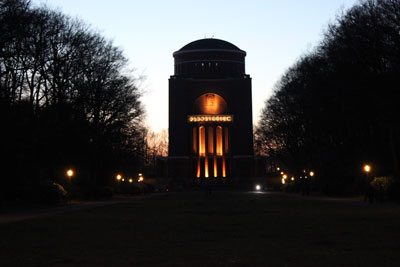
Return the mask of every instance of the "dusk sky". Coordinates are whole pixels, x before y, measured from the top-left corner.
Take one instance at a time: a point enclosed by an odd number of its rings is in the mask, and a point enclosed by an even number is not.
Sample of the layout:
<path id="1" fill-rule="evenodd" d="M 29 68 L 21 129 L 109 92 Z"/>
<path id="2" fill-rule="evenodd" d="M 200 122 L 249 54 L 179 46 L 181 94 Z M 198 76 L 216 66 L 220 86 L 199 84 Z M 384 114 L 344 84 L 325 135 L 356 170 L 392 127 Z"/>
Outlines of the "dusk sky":
<path id="1" fill-rule="evenodd" d="M 336 15 L 354 5 L 359 0 L 289 0 L 239 1 L 235 0 L 225 1 L 183 1 L 173 0 L 169 1 L 101 0 L 32 0 L 33 4 L 40 5 L 44 3 L 51 8 L 55 8 L 73 17 L 77 17 L 90 25 L 104 36 L 113 40 L 115 45 L 122 48 L 137 76 L 142 75 L 147 77 L 140 86 L 144 92 L 143 100 L 147 115 L 147 124 L 156 132 L 168 128 L 168 80 L 174 70 L 172 53 L 192 41 L 212 37 L 225 40 L 232 43 L 247 52 L 246 63 L 246 73 L 252 77 L 253 106 L 253 122 L 256 123 L 265 101 L 272 94 L 274 86 L 286 69 L 290 67 L 300 56 L 313 48 L 321 40 L 328 23 L 334 21 Z"/>

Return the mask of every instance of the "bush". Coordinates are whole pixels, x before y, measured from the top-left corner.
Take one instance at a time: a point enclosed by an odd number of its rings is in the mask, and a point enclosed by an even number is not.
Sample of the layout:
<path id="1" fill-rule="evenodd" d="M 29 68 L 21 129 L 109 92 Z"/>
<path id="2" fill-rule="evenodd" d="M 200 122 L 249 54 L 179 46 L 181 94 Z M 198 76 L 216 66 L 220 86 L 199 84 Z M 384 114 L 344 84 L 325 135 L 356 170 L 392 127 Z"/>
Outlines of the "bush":
<path id="1" fill-rule="evenodd" d="M 64 187 L 59 184 L 52 181 L 47 181 L 37 184 L 29 185 L 24 188 L 22 198 L 23 199 L 37 203 L 46 204 L 58 204 L 62 203 L 66 201 L 67 194 L 68 194 Z"/>
<path id="2" fill-rule="evenodd" d="M 382 190 L 385 192 L 387 191 L 393 182 L 393 179 L 390 177 L 374 177 L 374 178 L 371 182 L 371 186 L 376 190 Z"/>

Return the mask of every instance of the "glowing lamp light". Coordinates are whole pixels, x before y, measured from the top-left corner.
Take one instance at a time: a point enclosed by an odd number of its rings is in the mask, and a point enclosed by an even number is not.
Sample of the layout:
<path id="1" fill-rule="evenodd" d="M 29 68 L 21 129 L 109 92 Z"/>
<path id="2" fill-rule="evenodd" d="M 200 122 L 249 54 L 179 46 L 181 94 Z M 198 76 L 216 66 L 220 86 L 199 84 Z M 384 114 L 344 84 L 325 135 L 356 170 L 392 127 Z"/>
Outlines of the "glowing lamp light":
<path id="1" fill-rule="evenodd" d="M 309 175 L 312 177 L 316 174 L 312 171 L 310 171 Z"/>
<path id="2" fill-rule="evenodd" d="M 122 182 L 126 181 L 124 180 L 126 179 L 122 178 Z"/>
<path id="3" fill-rule="evenodd" d="M 255 189 L 258 191 L 260 191 L 261 190 L 261 186 L 260 185 L 256 185 Z"/>
<path id="4" fill-rule="evenodd" d="M 286 179 L 282 178 L 282 184 L 285 184 L 285 180 Z"/>
<path id="5" fill-rule="evenodd" d="M 296 179 L 293 177 L 291 177 L 291 180 L 294 181 Z"/>
<path id="6" fill-rule="evenodd" d="M 122 177 L 119 173 L 116 177 L 116 178 L 119 182 L 122 178 Z"/>
<path id="7" fill-rule="evenodd" d="M 131 177 L 129 180 L 129 183 L 132 183 L 133 181 L 133 179 Z"/>
<path id="8" fill-rule="evenodd" d="M 281 175 L 285 174 L 283 173 L 285 172 L 280 172 Z"/>
<path id="9" fill-rule="evenodd" d="M 287 177 L 287 175 L 283 175 L 283 179 L 286 179 Z"/>
<path id="10" fill-rule="evenodd" d="M 363 168 L 366 173 L 369 173 L 371 170 L 371 166 L 367 164 L 366 165 L 365 164 Z"/>
<path id="11" fill-rule="evenodd" d="M 74 175 L 74 171 L 71 169 L 69 169 L 69 171 L 68 169 L 66 173 L 69 178 L 70 178 Z"/>

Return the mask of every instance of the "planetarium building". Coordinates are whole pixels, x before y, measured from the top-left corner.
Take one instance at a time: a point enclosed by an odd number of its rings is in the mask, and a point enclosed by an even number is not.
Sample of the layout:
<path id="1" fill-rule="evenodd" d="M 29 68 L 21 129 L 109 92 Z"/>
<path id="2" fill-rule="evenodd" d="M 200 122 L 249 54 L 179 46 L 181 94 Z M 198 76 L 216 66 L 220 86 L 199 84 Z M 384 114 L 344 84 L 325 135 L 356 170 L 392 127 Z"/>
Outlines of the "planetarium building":
<path id="1" fill-rule="evenodd" d="M 252 175 L 253 157 L 252 108 L 251 77 L 245 72 L 245 60 L 246 52 L 226 41 L 215 39 L 202 39 L 190 43 L 173 53 L 174 61 L 174 73 L 169 80 L 169 140 L 168 173 L 169 177 L 180 177 L 189 181 L 196 182 L 208 180 L 223 182 L 233 182 Z"/>

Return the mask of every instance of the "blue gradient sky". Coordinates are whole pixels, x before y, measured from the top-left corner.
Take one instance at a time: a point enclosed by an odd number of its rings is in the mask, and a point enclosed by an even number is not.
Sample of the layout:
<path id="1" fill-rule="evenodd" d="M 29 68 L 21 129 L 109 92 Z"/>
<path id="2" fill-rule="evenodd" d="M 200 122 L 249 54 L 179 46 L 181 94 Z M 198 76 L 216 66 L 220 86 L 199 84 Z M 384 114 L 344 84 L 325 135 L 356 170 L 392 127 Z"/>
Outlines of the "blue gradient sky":
<path id="1" fill-rule="evenodd" d="M 147 114 L 147 123 L 156 132 L 168 127 L 168 77 L 173 74 L 173 60 L 172 53 L 191 41 L 208 37 L 212 37 L 229 41 L 247 52 L 246 63 L 246 73 L 251 75 L 253 92 L 253 120 L 255 124 L 265 101 L 272 93 L 274 85 L 285 71 L 303 54 L 319 43 L 329 22 L 334 21 L 336 15 L 352 6 L 359 0 L 268 0 L 261 1 L 217 0 L 187 1 L 169 0 L 146 0 L 31 0 L 34 5 L 45 4 L 52 8 L 56 8 L 73 17 L 78 17 L 108 38 L 114 40 L 114 44 L 123 49 L 137 75 L 145 74 L 146 78 L 141 87 L 145 92 L 143 99 Z"/>

